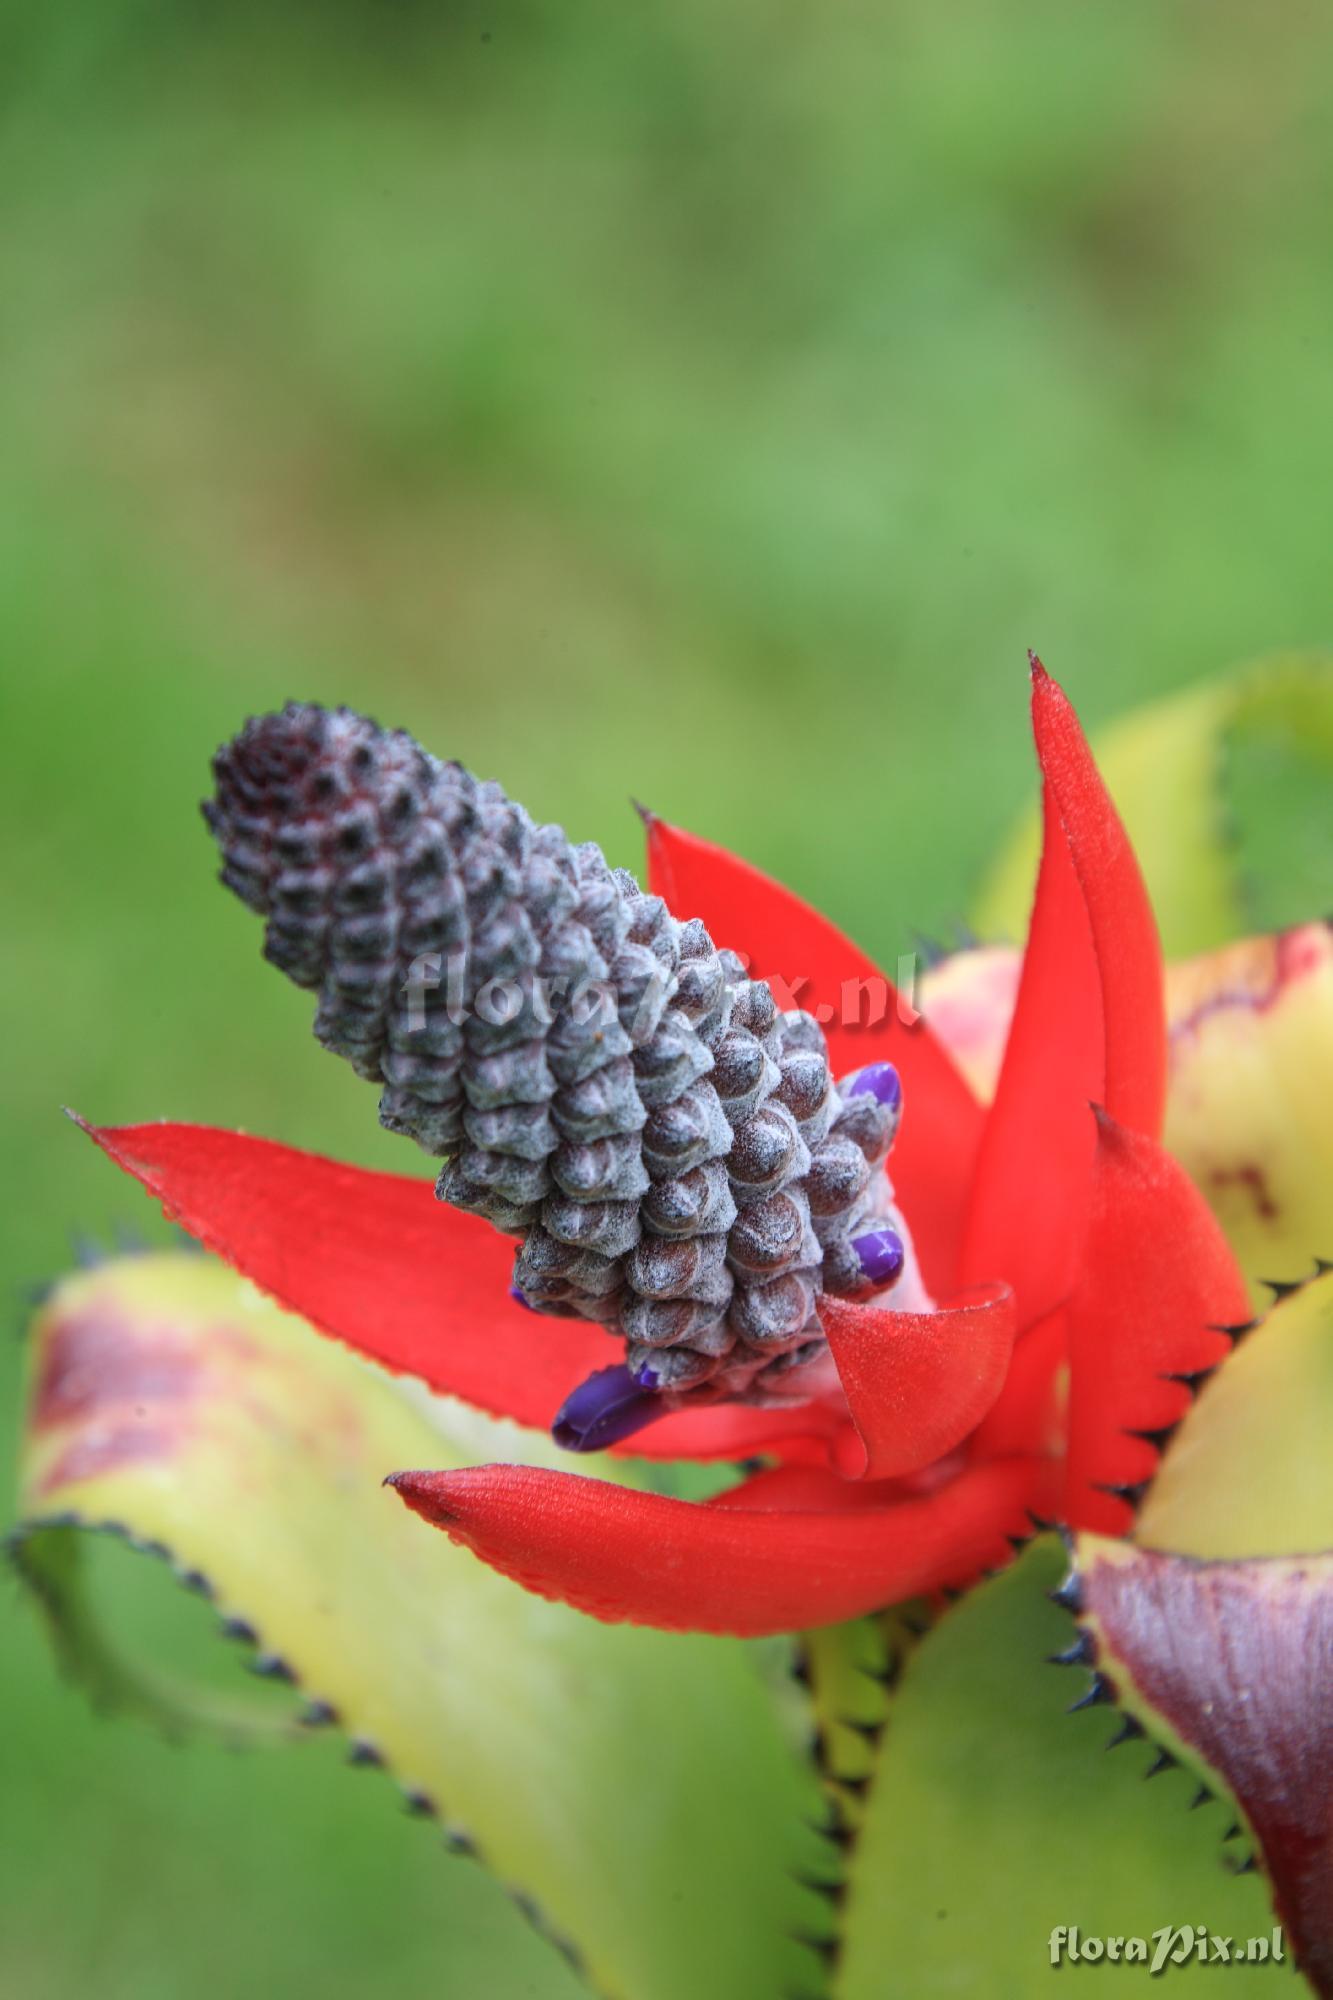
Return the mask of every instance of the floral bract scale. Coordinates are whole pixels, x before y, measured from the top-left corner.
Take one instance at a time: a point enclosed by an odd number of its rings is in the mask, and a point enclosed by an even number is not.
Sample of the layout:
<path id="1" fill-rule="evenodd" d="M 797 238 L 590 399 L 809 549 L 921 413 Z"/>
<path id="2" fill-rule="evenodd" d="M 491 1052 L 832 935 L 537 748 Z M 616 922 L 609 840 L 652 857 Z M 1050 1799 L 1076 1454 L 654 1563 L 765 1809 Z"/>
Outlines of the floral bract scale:
<path id="1" fill-rule="evenodd" d="M 436 1187 L 441 1199 L 521 1238 L 513 1279 L 519 1301 L 547 1314 L 585 1318 L 625 1338 L 622 1375 L 599 1371 L 555 1424 L 559 1437 L 588 1448 L 687 1401 L 806 1402 L 829 1372 L 816 1295 L 887 1290 L 902 1274 L 909 1250 L 883 1170 L 902 1103 L 896 1071 L 880 1064 L 838 1090 L 820 1023 L 798 1008 L 779 1012 L 771 992 L 694 917 L 681 922 L 590 842 L 574 847 L 557 826 L 539 826 L 503 792 L 353 713 L 295 704 L 252 722 L 214 760 L 218 796 L 204 810 L 224 856 L 223 881 L 266 918 L 265 954 L 300 985 L 318 990 L 317 1038 L 382 1087 L 380 1121 L 448 1160 Z"/>

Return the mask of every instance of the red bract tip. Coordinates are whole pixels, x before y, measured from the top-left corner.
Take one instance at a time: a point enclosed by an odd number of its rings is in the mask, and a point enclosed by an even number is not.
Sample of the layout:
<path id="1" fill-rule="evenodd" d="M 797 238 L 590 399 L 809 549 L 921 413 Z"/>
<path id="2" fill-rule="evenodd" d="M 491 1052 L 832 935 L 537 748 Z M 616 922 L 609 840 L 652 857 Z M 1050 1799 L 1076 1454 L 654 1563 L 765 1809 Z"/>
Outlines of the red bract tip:
<path id="1" fill-rule="evenodd" d="M 530 1591 L 567 1602 L 602 1619 L 755 1637 L 855 1617 L 885 1603 L 970 1581 L 1012 1554 L 1006 1536 L 1027 1530 L 1027 1508 L 1041 1509 L 1049 1497 L 1048 1469 L 1036 1461 L 1015 1459 L 971 1467 L 930 1495 L 902 1497 L 804 1468 L 765 1473 L 704 1505 L 528 1465 L 483 1465 L 450 1472 L 399 1474 L 390 1482 L 414 1511 Z"/>

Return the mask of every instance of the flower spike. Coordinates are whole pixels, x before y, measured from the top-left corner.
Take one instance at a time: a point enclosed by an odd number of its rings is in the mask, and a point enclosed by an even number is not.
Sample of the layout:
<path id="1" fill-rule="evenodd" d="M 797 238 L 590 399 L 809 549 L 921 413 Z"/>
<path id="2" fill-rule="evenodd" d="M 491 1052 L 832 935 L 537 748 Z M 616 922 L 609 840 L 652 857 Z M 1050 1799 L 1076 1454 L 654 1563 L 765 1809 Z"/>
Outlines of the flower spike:
<path id="1" fill-rule="evenodd" d="M 849 1617 L 908 1594 L 955 1590 L 1008 1559 L 1035 1517 L 1121 1527 L 1189 1393 L 1249 1316 L 1244 1290 L 1200 1196 L 1158 1146 L 1165 1048 L 1159 951 L 1139 872 L 1067 700 L 1034 660 L 1032 721 L 1044 783 L 1044 846 L 1028 947 L 992 1110 L 984 1112 L 930 1030 L 835 928 L 743 862 L 647 816 L 654 893 L 470 776 L 352 714 L 296 707 L 251 725 L 219 758 L 214 824 L 231 886 L 267 918 L 269 955 L 321 996 L 316 1032 L 385 1089 L 385 1119 L 446 1159 L 437 1207 L 427 1186 L 201 1127 L 139 1126 L 92 1136 L 194 1233 L 276 1297 L 367 1356 L 493 1412 L 554 1428 L 568 1450 L 776 1461 L 703 1506 L 524 1464 L 395 1475 L 401 1499 L 508 1576 L 606 1618 L 752 1635 Z M 615 1007 L 594 1022 L 540 996 L 549 974 L 604 977 Z M 413 985 L 421 960 L 457 948 L 457 981 Z M 492 988 L 517 982 L 519 1016 L 502 1019 Z M 907 1100 L 895 1166 L 903 1214 L 883 1169 Z M 523 1240 L 514 1271 L 503 1232 Z"/>
<path id="2" fill-rule="evenodd" d="M 380 1121 L 444 1160 L 438 1196 L 521 1240 L 514 1273 L 519 1300 L 547 1317 L 581 1317 L 624 1339 L 628 1368 L 667 1410 L 688 1401 L 791 1399 L 825 1354 L 813 1296 L 859 1288 L 865 1276 L 852 1239 L 885 1219 L 888 1185 L 876 1174 L 895 1132 L 901 1095 L 885 1074 L 844 1107 L 819 1022 L 747 978 L 735 953 L 720 951 L 696 914 L 681 923 L 590 841 L 575 847 L 558 826 L 539 826 L 503 791 L 353 712 L 297 703 L 252 721 L 213 759 L 217 794 L 203 809 L 223 855 L 223 881 L 265 919 L 265 953 L 301 986 L 318 990 L 315 1035 L 367 1079 L 381 1084 Z"/>

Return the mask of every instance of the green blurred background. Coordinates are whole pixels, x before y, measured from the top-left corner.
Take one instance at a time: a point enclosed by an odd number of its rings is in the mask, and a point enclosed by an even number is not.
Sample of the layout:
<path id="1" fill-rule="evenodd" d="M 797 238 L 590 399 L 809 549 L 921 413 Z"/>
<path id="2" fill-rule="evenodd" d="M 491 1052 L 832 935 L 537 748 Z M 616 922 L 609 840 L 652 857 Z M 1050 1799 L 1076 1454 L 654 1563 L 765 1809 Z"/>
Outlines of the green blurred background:
<path id="1" fill-rule="evenodd" d="M 65 1100 L 106 1121 L 167 1114 L 236 1124 L 366 1161 L 407 1166 L 362 1087 L 309 1040 L 307 1002 L 260 965 L 255 924 L 218 890 L 197 806 L 211 749 L 246 713 L 294 694 L 367 706 L 633 863 L 632 793 L 784 874 L 882 953 L 948 927 L 1030 786 L 1023 648 L 1037 645 L 1092 722 L 1249 654 L 1328 638 L 1332 129 L 1327 113 L 1333 18 L 1312 0 L 1129 0 L 1097 9 L 1039 0 L 617 4 L 67 5 L 0 9 L 0 515 L 9 1175 L 0 1228 L 11 1293 L 68 1261 L 70 1230 L 159 1225 L 57 1114 Z M 486 1879 L 400 1815 L 383 1779 L 345 1774 L 334 1745 L 241 1760 L 95 1720 L 54 1675 L 34 1619 L 12 1591 L 1 1666 L 0 1991 L 30 2000 L 153 2000 L 287 1991 L 569 1996 L 574 1982 Z M 147 1590 L 146 1627 L 165 1646 L 181 1610 Z M 2 1371 L 8 1434 L 18 1425 L 21 1352 Z"/>

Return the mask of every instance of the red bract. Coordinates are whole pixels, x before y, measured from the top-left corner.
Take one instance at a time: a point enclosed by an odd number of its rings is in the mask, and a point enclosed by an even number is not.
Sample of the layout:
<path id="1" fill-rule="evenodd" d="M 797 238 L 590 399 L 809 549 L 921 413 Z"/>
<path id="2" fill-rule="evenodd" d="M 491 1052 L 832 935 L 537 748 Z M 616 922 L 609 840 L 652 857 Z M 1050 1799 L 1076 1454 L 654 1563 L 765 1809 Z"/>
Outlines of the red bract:
<path id="1" fill-rule="evenodd" d="M 902 1078 L 906 1115 L 893 1166 L 897 1194 L 941 1310 L 926 1315 L 823 1299 L 820 1310 L 843 1393 L 794 1410 L 722 1406 L 669 1416 L 624 1447 L 639 1457 L 772 1458 L 774 1464 L 700 1505 L 581 1475 L 502 1463 L 449 1473 L 399 1471 L 391 1481 L 408 1505 L 528 1588 L 607 1618 L 753 1635 L 846 1618 L 899 1598 L 966 1583 L 1007 1557 L 1035 1514 L 1115 1533 L 1129 1525 L 1133 1490 L 1156 1462 L 1157 1437 L 1184 1412 L 1188 1377 L 1228 1351 L 1221 1327 L 1247 1318 L 1246 1287 L 1199 1192 L 1159 1146 L 1167 1049 L 1160 949 L 1141 874 L 1066 697 L 1034 660 L 1032 719 L 1044 785 L 1044 846 L 1022 978 L 993 1104 L 981 1106 L 924 1020 L 895 1006 L 872 1028 L 838 1021 L 845 984 L 879 974 L 831 924 L 746 863 L 655 818 L 649 822 L 650 884 L 680 917 L 698 916 L 787 998 L 829 1014 L 827 1040 L 842 1068 L 891 1058 Z M 591 1325 L 530 1316 L 508 1296 L 509 1245 L 480 1222 L 435 1203 L 428 1182 L 364 1172 L 233 1133 L 161 1124 L 91 1134 L 189 1230 L 280 1301 L 376 1361 L 519 1423 L 542 1427 L 587 1372 L 620 1359 L 620 1345 Z"/>

